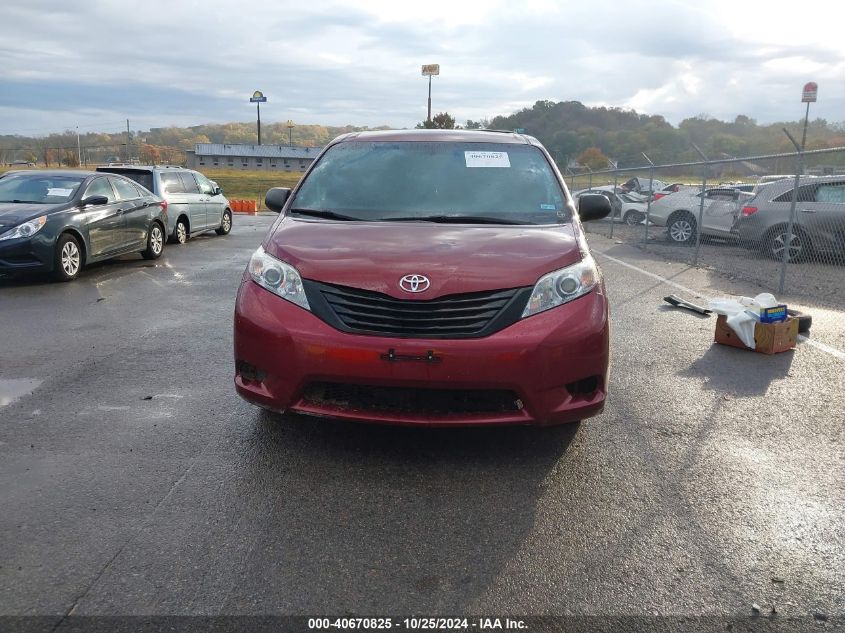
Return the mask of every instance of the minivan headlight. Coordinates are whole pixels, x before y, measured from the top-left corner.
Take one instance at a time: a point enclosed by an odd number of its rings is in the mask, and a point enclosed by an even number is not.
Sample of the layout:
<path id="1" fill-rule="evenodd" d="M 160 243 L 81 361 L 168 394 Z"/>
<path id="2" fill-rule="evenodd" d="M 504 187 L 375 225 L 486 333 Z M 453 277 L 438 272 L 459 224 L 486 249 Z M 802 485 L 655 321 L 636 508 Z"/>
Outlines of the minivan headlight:
<path id="1" fill-rule="evenodd" d="M 298 271 L 293 267 L 273 257 L 265 252 L 263 247 L 259 247 L 253 254 L 250 260 L 248 268 L 249 274 L 256 283 L 271 292 L 305 309 L 310 311 L 310 307 L 305 294 L 301 277 Z"/>
<path id="2" fill-rule="evenodd" d="M 568 302 L 590 292 L 600 282 L 600 273 L 592 256 L 587 255 L 579 262 L 566 268 L 552 272 L 541 277 L 535 285 L 527 305 L 522 314 L 523 318 L 539 313 Z"/>
<path id="3" fill-rule="evenodd" d="M 45 215 L 23 223 L 1 234 L 0 235 L 0 240 L 4 240 L 25 237 L 29 237 L 40 231 L 46 223 L 48 217 Z"/>

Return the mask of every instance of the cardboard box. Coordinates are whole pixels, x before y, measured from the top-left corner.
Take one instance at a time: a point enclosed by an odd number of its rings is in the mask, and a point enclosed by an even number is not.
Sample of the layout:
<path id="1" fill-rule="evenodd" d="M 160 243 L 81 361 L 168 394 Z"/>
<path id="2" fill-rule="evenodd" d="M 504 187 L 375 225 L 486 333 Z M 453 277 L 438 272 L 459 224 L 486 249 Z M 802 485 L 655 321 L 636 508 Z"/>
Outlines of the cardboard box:
<path id="1" fill-rule="evenodd" d="M 756 349 L 752 350 L 743 343 L 732 329 L 728 326 L 724 315 L 719 315 L 716 323 L 715 340 L 718 343 L 735 347 L 767 354 L 773 354 L 793 349 L 796 344 L 798 333 L 798 319 L 790 317 L 785 321 L 774 323 L 755 323 L 755 341 Z"/>

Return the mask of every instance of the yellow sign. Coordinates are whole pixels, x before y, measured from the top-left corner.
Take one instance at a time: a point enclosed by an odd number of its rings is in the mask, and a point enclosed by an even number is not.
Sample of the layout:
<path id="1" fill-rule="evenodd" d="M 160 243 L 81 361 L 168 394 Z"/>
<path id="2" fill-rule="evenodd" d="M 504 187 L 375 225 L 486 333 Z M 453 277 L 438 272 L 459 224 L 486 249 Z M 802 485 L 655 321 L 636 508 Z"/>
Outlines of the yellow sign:
<path id="1" fill-rule="evenodd" d="M 260 98 L 264 96 L 262 92 L 257 90 L 252 94 L 253 98 Z"/>
<path id="2" fill-rule="evenodd" d="M 439 64 L 431 64 L 427 65 L 422 65 L 422 76 L 426 76 L 439 75 Z"/>

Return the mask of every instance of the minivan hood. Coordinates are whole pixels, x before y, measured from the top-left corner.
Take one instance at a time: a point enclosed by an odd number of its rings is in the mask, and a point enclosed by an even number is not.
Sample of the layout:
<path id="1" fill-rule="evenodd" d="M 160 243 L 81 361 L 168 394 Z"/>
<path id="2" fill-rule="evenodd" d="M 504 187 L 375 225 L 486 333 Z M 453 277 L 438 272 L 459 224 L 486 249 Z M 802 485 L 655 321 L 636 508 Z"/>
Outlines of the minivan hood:
<path id="1" fill-rule="evenodd" d="M 296 267 L 304 279 L 365 289 L 400 298 L 429 299 L 451 294 L 531 286 L 544 274 L 579 262 L 582 256 L 572 224 L 553 226 L 475 226 L 414 222 L 331 222 L 302 220 L 286 217 L 263 244 L 267 253 Z M 425 275 L 432 283 L 427 291 L 412 295 L 400 289 L 399 280 L 407 274 Z"/>
<path id="2" fill-rule="evenodd" d="M 0 203 L 0 232 L 27 221 L 63 208 L 67 206 L 67 203 L 45 205 L 43 204 L 4 203 Z"/>

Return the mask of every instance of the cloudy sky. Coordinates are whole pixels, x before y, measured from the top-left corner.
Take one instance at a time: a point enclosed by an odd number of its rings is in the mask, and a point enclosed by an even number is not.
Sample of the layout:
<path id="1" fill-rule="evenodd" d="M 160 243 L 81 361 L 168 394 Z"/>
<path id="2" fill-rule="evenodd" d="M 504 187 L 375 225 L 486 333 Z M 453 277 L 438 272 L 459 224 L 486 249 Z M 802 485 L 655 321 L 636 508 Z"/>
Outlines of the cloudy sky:
<path id="1" fill-rule="evenodd" d="M 744 113 L 763 123 L 801 117 L 800 89 L 807 80 L 819 83 L 819 101 L 810 112 L 831 121 L 845 121 L 845 9 L 840 1 L 671 0 L 524 0 L 471 2 L 462 0 L 251 1 L 215 0 L 30 0 L 5 3 L 0 29 L 0 134 L 42 134 L 63 129 L 118 130 L 129 117 L 132 129 L 252 120 L 255 108 L 247 102 L 254 89 L 263 90 L 269 101 L 262 109 L 263 121 L 408 127 L 425 118 L 427 82 L 420 74 L 421 64 L 440 63 L 441 75 L 433 80 L 433 112 L 448 111 L 460 122 L 513 112 L 540 99 L 581 101 L 587 104 L 625 107 L 664 116 L 673 123 L 703 113 L 727 120 Z"/>

